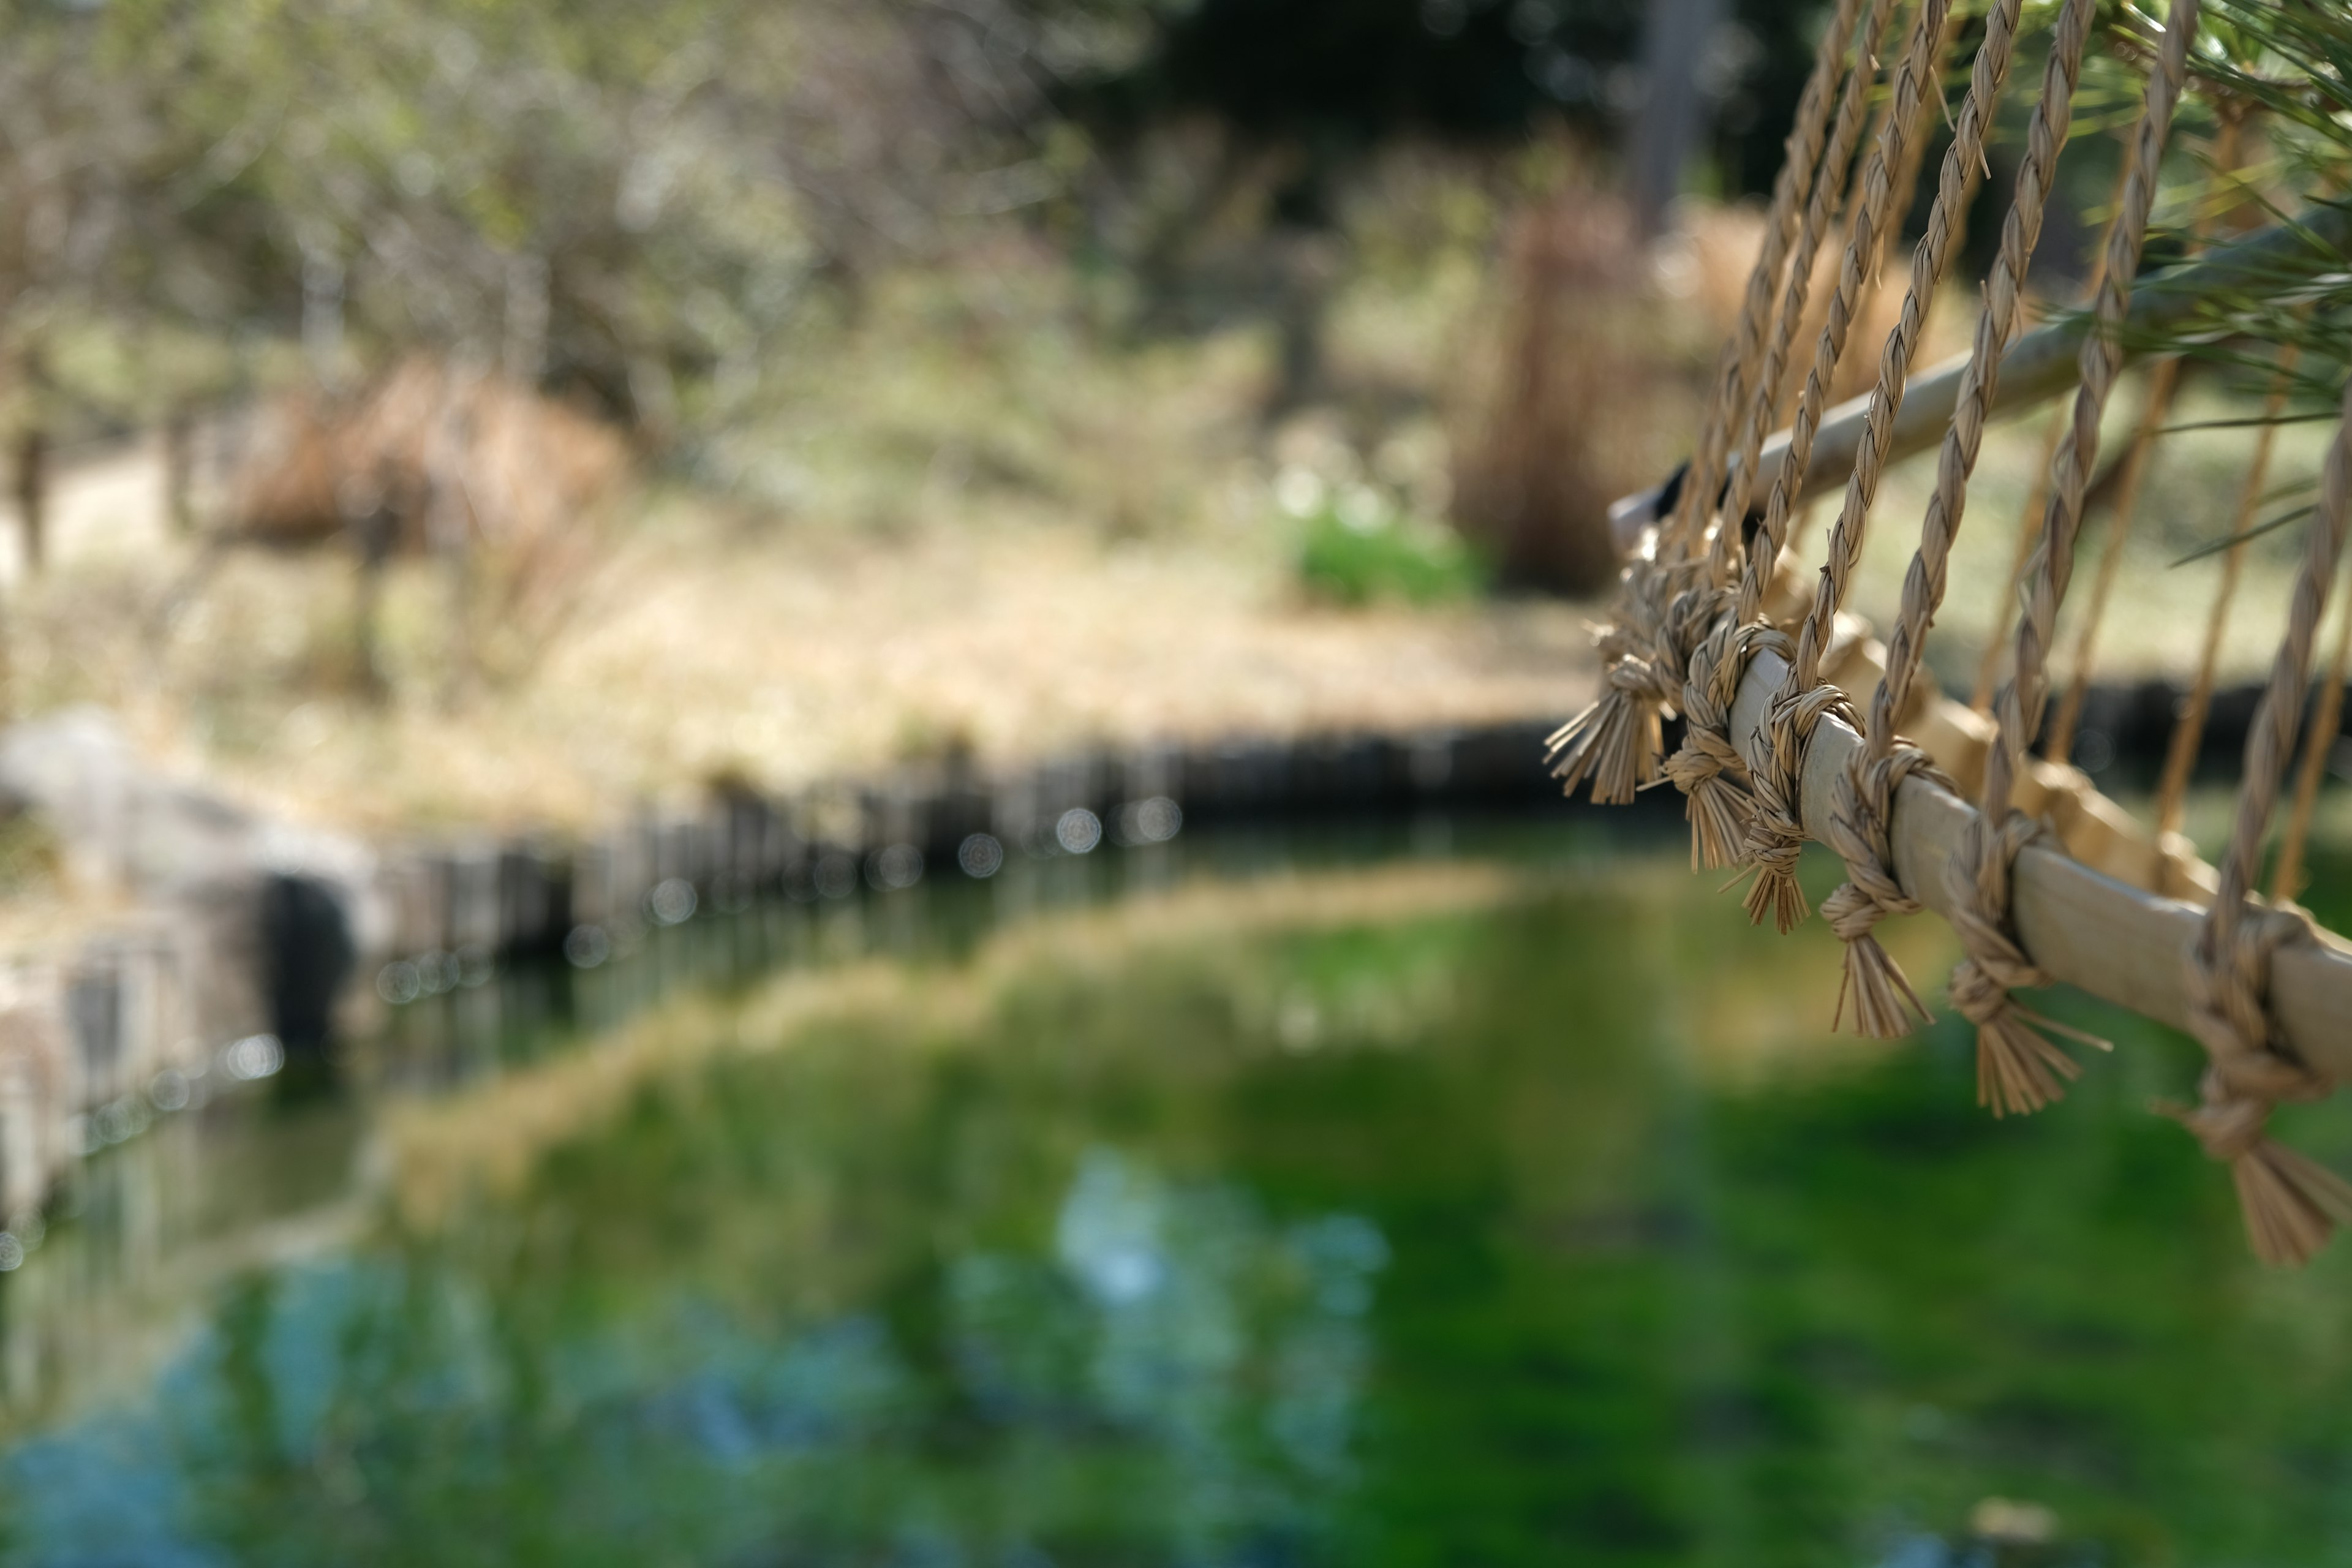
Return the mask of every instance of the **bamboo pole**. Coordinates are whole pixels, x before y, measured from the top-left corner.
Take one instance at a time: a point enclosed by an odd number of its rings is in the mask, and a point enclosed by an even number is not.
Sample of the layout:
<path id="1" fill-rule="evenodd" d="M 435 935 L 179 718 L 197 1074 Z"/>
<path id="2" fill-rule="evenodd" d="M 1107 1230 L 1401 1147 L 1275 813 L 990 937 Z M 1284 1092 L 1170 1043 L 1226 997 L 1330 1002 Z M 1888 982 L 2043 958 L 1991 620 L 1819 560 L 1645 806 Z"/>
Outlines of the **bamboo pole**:
<path id="1" fill-rule="evenodd" d="M 2061 981 L 2178 1029 L 2188 1024 L 2187 955 L 2206 916 L 2194 905 L 2134 889 L 2074 861 L 2059 848 L 2032 845 L 2021 851 L 2014 866 L 2011 909 L 2017 933 L 2033 963 Z M 2330 935 L 2312 946 L 2283 946 L 2274 956 L 2271 984 L 2272 1010 L 2289 1043 L 2314 1068 L 2338 1081 L 2352 1079 L 2352 951 Z M 1916 775 L 1900 785 L 1891 823 L 1895 869 L 1905 892 L 1941 916 L 1950 911 L 1942 870 L 1976 812 L 1968 803 Z M 1801 795 L 1803 825 L 1809 837 L 1825 842 L 1836 782 L 1863 742 L 1849 726 L 1831 716 L 1820 721 L 1806 755 Z M 1736 745 L 1753 768 L 1768 762 L 1767 718 L 1787 667 L 1776 654 L 1759 651 L 1742 679 L 1729 727 Z"/>

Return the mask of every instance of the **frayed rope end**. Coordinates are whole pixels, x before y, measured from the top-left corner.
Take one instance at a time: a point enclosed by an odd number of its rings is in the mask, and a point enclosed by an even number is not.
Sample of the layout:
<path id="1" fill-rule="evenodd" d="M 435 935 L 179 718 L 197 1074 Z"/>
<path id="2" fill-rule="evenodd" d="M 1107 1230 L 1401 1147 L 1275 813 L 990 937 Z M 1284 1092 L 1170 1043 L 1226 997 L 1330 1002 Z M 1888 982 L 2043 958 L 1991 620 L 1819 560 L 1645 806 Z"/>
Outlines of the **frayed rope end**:
<path id="1" fill-rule="evenodd" d="M 1786 935 L 1810 917 L 1811 910 L 1794 874 L 1795 855 L 1757 859 L 1753 877 L 1743 903 L 1752 924 L 1760 924 L 1769 913 L 1780 934 Z"/>
<path id="2" fill-rule="evenodd" d="M 1623 690 L 1613 689 L 1549 738 L 1547 759 L 1570 796 L 1589 779 L 1594 804 L 1623 805 L 1632 803 L 1642 786 L 1656 777 L 1661 748 L 1659 718 L 1654 707 Z"/>
<path id="3" fill-rule="evenodd" d="M 1832 1030 L 1842 1026 L 1847 996 L 1854 998 L 1854 1032 L 1867 1037 L 1890 1040 L 1906 1037 L 1916 1026 L 1932 1022 L 1931 1016 L 1901 968 L 1873 934 L 1873 929 L 1885 911 L 1880 901 L 1851 879 L 1835 889 L 1821 908 L 1824 919 L 1845 945 L 1838 1006 L 1832 1019 Z"/>
<path id="4" fill-rule="evenodd" d="M 2034 1113 L 2064 1098 L 2063 1082 L 2080 1078 L 2082 1068 L 2031 1026 L 2021 1010 L 2012 1007 L 1979 1024 L 1977 1058 L 1979 1106 L 1990 1108 L 1996 1118 Z"/>
<path id="5" fill-rule="evenodd" d="M 1738 865 L 1753 819 L 1753 801 L 1746 789 L 1720 774 L 1700 781 L 1691 788 L 1686 800 L 1686 816 L 1691 830 L 1694 869 L 1719 870 Z"/>
<path id="6" fill-rule="evenodd" d="M 2191 1106 L 2158 1101 L 2151 1109 L 2183 1124 L 2199 1141 L 2210 1156 L 2229 1163 L 2252 1250 L 2263 1265 L 2279 1268 L 2301 1267 L 2324 1247 L 2336 1228 L 2352 1225 L 2352 1184 L 2327 1167 L 2264 1134 L 2271 1106 L 2261 1100 L 2233 1099 Z"/>
<path id="7" fill-rule="evenodd" d="M 1854 1003 L 1853 1032 L 1866 1037 L 1890 1041 L 1906 1037 L 1917 1026 L 1931 1023 L 1932 1017 L 1899 966 L 1874 936 L 1865 934 L 1846 943 L 1838 1006 L 1832 1020 L 1833 1031 L 1843 1024 L 1845 1001 L 1850 994 Z"/>

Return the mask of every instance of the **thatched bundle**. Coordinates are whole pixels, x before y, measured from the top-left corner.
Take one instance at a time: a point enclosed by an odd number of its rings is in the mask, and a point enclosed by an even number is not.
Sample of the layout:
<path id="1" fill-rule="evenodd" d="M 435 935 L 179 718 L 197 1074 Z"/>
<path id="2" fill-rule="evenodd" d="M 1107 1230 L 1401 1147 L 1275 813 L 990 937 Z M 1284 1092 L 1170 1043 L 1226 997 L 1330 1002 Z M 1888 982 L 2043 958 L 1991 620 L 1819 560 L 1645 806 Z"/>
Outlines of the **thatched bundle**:
<path id="1" fill-rule="evenodd" d="M 600 422 L 504 378 L 417 355 L 355 393 L 289 395 L 262 410 L 230 481 L 228 527 L 239 536 L 286 547 L 315 544 L 375 522 L 390 524 L 389 548 L 406 553 L 473 542 L 529 549 L 575 525 L 621 486 L 630 468 L 629 450 L 620 435 Z"/>

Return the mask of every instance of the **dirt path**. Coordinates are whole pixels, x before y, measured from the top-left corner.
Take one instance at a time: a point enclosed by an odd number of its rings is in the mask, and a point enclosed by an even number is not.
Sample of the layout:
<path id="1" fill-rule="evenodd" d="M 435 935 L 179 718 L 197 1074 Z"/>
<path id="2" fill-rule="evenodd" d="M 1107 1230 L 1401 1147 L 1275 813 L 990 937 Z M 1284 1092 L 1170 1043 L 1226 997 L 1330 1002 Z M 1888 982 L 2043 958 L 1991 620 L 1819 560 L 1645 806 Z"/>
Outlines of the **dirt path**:
<path id="1" fill-rule="evenodd" d="M 391 833 L 421 825 L 585 825 L 725 771 L 782 789 L 962 747 L 984 760 L 1027 758 L 1077 745 L 1375 728 L 1390 731 L 1567 714 L 1589 695 L 1594 668 L 1586 606 L 1523 603 L 1337 610 L 1308 603 L 1295 587 L 1276 524 L 1235 526 L 1139 542 L 1000 517 L 944 523 L 895 537 L 734 516 L 693 499 L 670 498 L 614 546 L 559 640 L 522 679 L 486 684 L 451 703 L 421 674 L 374 706 L 310 668 L 342 657 L 353 582 L 348 557 L 231 552 L 162 645 L 140 631 L 196 552 L 164 526 L 159 447 L 152 443 L 61 472 L 53 499 L 50 568 L 24 598 L 17 689 L 30 710 L 94 700 L 121 712 L 142 742 L 256 800 L 320 821 Z M 421 562 L 395 574 L 387 616 L 391 661 L 432 652 L 439 577 Z"/>

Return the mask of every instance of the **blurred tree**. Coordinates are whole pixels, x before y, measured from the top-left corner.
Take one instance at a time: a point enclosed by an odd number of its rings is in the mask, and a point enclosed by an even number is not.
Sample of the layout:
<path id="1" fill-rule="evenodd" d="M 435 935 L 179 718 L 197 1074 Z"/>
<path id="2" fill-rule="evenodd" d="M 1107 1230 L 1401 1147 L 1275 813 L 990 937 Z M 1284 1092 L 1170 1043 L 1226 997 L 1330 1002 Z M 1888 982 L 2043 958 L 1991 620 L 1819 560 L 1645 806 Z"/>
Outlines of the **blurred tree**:
<path id="1" fill-rule="evenodd" d="M 1151 42 L 1131 65 L 1079 95 L 1091 117 L 1131 126 L 1174 111 L 1209 110 L 1247 132 L 1358 147 L 1400 134 L 1513 140 L 1539 121 L 1563 120 L 1595 141 L 1612 141 L 1647 96 L 1641 47 L 1652 7 L 1639 0 L 1201 0 L 1185 5 L 1138 4 L 1154 20 Z M 1696 26 L 1694 78 L 1717 127 L 1713 151 L 1731 191 L 1764 190 L 1777 170 L 1779 127 L 1794 116 L 1822 5 L 1782 0 L 1735 0 Z"/>
<path id="2" fill-rule="evenodd" d="M 1218 154 L 1166 220 L 1148 226 L 1131 263 L 1161 317 L 1174 316 L 1168 256 L 1201 232 L 1207 216 L 1234 206 L 1236 191 L 1276 169 L 1254 303 L 1271 310 L 1281 345 L 1271 413 L 1318 395 L 1320 318 L 1331 262 L 1318 236 L 1330 226 L 1342 185 L 1381 144 L 1412 137 L 1486 147 L 1523 145 L 1533 131 L 1562 128 L 1594 150 L 1617 143 L 1652 97 L 1642 53 L 1653 7 L 1630 0 L 1135 0 L 1132 11 L 1150 19 L 1149 38 L 1129 65 L 1083 79 L 1056 97 L 1069 113 L 1096 131 L 1111 157 L 1129 157 L 1175 121 L 1206 117 L 1224 132 Z M 1752 149 L 1791 118 L 1810 64 L 1811 28 L 1821 5 L 1773 0 L 1727 0 L 1686 16 L 1687 79 L 1660 109 L 1714 125 L 1711 165 L 1733 192 L 1768 186 L 1778 164 Z M 1655 185 L 1671 184 L 1702 125 L 1685 124 L 1654 142 Z"/>
<path id="3" fill-rule="evenodd" d="M 28 568 L 38 568 L 56 399 L 53 340 L 70 317 L 109 305 L 107 263 L 133 202 L 137 165 L 152 130 L 141 97 L 122 92 L 97 58 L 102 24 L 83 11 L 19 2 L 0 14 L 10 47 L 0 55 L 0 395 L 6 407 L 12 498 L 17 507 L 23 558 Z"/>
<path id="4" fill-rule="evenodd" d="M 11 48 L 0 68 L 0 347 L 19 365 L 26 344 L 71 322 L 226 341 L 299 341 L 329 384 L 418 345 L 586 394 L 657 442 L 749 390 L 814 278 L 845 279 L 938 246 L 957 228 L 1038 199 L 1047 87 L 1056 73 L 1118 59 L 1139 26 L 1123 7 L 1087 0 L 758 4 L 751 0 L 526 0 L 489 6 L 461 0 L 112 0 L 100 5 L 0 0 Z"/>

